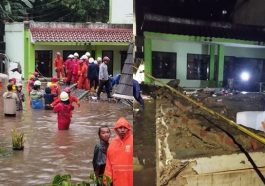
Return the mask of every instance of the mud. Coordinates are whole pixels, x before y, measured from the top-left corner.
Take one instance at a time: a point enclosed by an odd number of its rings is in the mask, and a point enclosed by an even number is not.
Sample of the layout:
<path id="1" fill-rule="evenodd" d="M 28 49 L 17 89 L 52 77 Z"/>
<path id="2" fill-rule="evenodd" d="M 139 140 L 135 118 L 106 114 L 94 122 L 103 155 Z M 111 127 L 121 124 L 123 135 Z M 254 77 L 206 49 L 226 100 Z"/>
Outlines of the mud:
<path id="1" fill-rule="evenodd" d="M 265 153 L 265 146 L 254 139 L 242 133 L 242 132 L 218 118 L 202 110 L 198 107 L 188 102 L 182 98 L 172 93 L 167 88 L 162 88 L 157 91 L 156 110 L 157 141 L 159 157 L 159 162 L 157 162 L 157 166 L 159 166 L 159 185 L 171 185 L 170 180 L 176 178 L 186 166 L 189 167 L 188 162 L 183 162 L 184 160 L 194 158 L 205 157 L 209 157 L 217 155 L 227 155 L 241 152 L 240 150 L 231 137 L 232 135 L 235 141 L 243 146 L 243 148 L 249 152 L 261 151 Z M 262 94 L 255 93 L 243 95 L 234 95 L 213 97 L 205 92 L 201 92 L 192 97 L 205 106 L 215 111 L 224 115 L 233 120 L 235 120 L 237 112 L 249 110 L 256 111 L 265 110 L 265 96 Z M 249 129 L 260 135 L 265 137 L 264 132 L 260 131 L 256 131 Z M 186 168 L 186 171 L 192 171 L 192 169 Z"/>

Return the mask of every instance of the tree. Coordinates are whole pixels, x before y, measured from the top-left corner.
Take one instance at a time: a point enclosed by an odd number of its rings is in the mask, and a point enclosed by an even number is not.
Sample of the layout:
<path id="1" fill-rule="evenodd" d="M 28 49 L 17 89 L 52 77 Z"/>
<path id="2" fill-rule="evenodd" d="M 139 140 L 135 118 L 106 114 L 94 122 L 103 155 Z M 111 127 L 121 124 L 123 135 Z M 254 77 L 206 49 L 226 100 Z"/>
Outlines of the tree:
<path id="1" fill-rule="evenodd" d="M 14 21 L 22 21 L 27 13 L 27 9 L 33 7 L 32 4 L 35 0 L 1 0 L 0 3 L 0 18 L 1 20 Z"/>
<path id="2" fill-rule="evenodd" d="M 16 21 L 22 21 L 28 16 L 30 20 L 39 21 L 53 21 L 76 22 L 107 22 L 108 20 L 109 4 L 109 0 L 36 0 L 38 1 L 32 0 L 0 0 L 0 16 L 1 20 Z"/>
<path id="3" fill-rule="evenodd" d="M 48 0 L 44 1 L 40 0 L 33 3 L 33 8 L 29 12 L 29 16 L 31 20 L 38 21 L 54 21 L 75 22 L 107 22 L 108 20 L 109 0 Z"/>

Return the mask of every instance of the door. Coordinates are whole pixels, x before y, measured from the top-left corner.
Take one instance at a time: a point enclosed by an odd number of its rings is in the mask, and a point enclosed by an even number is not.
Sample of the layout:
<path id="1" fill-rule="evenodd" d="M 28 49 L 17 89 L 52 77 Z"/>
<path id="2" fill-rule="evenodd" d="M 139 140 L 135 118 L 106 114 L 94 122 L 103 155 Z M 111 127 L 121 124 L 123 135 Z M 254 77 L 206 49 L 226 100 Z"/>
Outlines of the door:
<path id="1" fill-rule="evenodd" d="M 47 77 L 51 77 L 52 75 L 53 58 L 52 57 L 52 50 L 36 50 L 35 53 L 35 61 L 36 71 L 40 73 L 41 76 Z"/>

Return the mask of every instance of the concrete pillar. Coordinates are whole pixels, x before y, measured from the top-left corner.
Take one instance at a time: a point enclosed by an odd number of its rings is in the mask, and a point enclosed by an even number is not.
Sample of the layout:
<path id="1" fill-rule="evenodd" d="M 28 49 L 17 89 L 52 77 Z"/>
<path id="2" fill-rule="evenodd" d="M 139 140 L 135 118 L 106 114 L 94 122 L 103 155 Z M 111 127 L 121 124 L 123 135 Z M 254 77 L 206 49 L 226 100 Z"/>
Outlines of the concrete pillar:
<path id="1" fill-rule="evenodd" d="M 209 81 L 208 86 L 211 87 L 215 87 L 216 85 L 215 78 L 214 80 L 215 74 L 215 49 L 216 49 L 215 45 L 210 45 L 210 59 L 209 74 Z"/>
<path id="2" fill-rule="evenodd" d="M 149 74 L 152 74 L 152 42 L 150 38 L 146 38 L 145 40 L 144 38 L 144 71 Z M 152 79 L 151 79 L 145 75 L 144 78 L 144 82 L 147 83 L 151 83 L 152 81 Z"/>
<path id="3" fill-rule="evenodd" d="M 102 48 L 100 46 L 96 46 L 95 53 L 95 59 L 97 59 L 97 57 L 103 57 L 102 54 Z"/>
<path id="4" fill-rule="evenodd" d="M 218 86 L 219 87 L 223 86 L 223 82 L 224 66 L 224 46 L 222 45 L 218 45 L 218 80 L 217 78 Z"/>

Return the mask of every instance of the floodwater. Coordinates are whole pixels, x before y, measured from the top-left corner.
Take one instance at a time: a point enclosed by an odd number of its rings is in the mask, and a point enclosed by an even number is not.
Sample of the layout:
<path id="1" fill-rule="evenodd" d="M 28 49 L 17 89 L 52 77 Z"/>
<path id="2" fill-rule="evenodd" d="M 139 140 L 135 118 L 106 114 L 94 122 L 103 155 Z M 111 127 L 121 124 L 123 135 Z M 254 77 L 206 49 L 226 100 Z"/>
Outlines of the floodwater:
<path id="1" fill-rule="evenodd" d="M 73 180 L 77 181 L 88 180 L 89 173 L 93 173 L 92 163 L 93 153 L 95 144 L 99 142 L 97 133 L 99 126 L 106 125 L 113 126 L 120 116 L 127 118 L 132 124 L 133 118 L 132 108 L 122 104 L 105 101 L 96 102 L 81 101 L 81 108 L 75 107 L 71 124 L 69 130 L 65 131 L 61 131 L 57 130 L 57 115 L 48 110 L 32 110 L 29 105 L 28 98 L 24 106 L 23 112 L 18 113 L 16 117 L 5 117 L 3 114 L 3 104 L 2 95 L 0 92 L 0 146 L 5 146 L 10 153 L 4 156 L 0 156 L 0 185 L 18 185 L 22 186 L 39 185 L 51 183 L 53 176 L 57 174 L 67 173 L 71 174 Z M 11 130 L 14 126 L 25 133 L 25 146 L 24 151 L 12 151 L 11 138 Z M 114 136 L 113 130 L 111 135 Z"/>
<path id="2" fill-rule="evenodd" d="M 137 186 L 143 185 L 154 186 L 156 185 L 156 140 L 155 142 L 156 136 L 156 117 L 155 119 L 156 111 L 156 105 L 155 100 L 151 99 L 145 99 L 145 109 L 142 111 L 138 111 L 134 113 L 134 157 L 138 159 L 141 168 L 134 171 L 134 185 Z"/>

